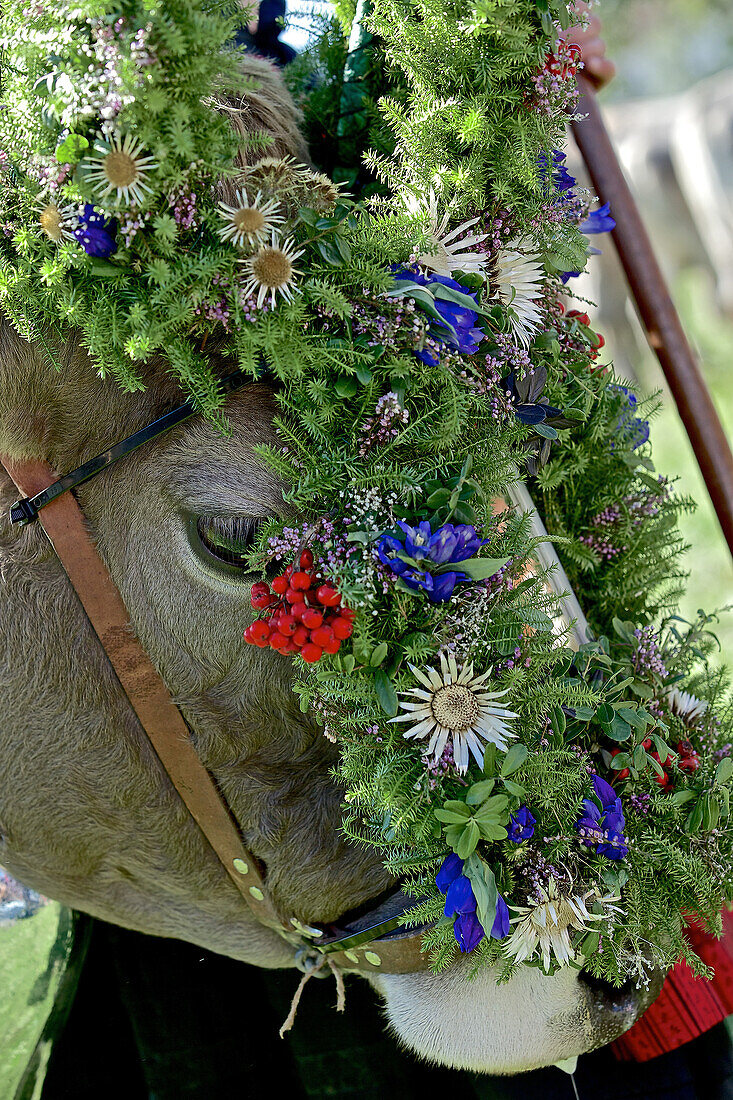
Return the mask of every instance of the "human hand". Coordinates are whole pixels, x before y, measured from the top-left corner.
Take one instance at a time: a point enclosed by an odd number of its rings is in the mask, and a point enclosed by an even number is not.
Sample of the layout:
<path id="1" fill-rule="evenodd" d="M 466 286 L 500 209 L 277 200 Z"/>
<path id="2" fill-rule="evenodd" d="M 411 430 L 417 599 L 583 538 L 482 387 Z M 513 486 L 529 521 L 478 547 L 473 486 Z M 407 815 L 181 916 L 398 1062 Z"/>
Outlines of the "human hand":
<path id="1" fill-rule="evenodd" d="M 584 67 L 583 71 L 596 87 L 601 88 L 615 76 L 616 68 L 613 62 L 605 56 L 606 46 L 601 36 L 602 23 L 597 15 L 591 13 L 590 5 L 583 0 L 575 0 L 574 8 L 579 17 L 585 15 L 589 16 L 586 26 L 574 25 L 562 34 L 562 38 L 568 43 L 577 45 L 580 49 Z"/>

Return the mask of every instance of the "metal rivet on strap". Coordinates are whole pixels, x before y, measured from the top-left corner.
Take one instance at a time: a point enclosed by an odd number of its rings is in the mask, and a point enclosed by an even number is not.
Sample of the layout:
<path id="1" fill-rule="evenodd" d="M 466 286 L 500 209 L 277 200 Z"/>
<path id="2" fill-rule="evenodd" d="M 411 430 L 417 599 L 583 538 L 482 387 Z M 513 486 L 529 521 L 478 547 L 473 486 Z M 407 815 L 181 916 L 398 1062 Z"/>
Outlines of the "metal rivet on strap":
<path id="1" fill-rule="evenodd" d="M 251 886 L 249 889 L 249 893 L 258 901 L 264 901 L 264 895 L 262 890 L 255 886 Z"/>
<path id="2" fill-rule="evenodd" d="M 365 957 L 366 961 L 375 966 L 381 966 L 381 959 L 379 955 L 372 951 L 365 951 Z"/>
<path id="3" fill-rule="evenodd" d="M 240 874 L 244 875 L 248 874 L 249 870 L 248 864 L 240 858 L 235 858 L 233 861 L 233 866 Z"/>

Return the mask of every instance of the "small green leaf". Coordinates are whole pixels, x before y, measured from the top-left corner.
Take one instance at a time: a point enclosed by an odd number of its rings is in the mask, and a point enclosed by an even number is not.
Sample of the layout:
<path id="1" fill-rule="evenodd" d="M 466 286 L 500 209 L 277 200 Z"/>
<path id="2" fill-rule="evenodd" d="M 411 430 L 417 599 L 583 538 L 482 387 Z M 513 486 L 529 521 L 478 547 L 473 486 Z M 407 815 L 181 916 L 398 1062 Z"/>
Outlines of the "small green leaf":
<path id="1" fill-rule="evenodd" d="M 632 731 L 628 723 L 615 714 L 612 724 L 604 730 L 606 734 L 611 740 L 619 742 L 627 741 L 630 738 Z"/>
<path id="2" fill-rule="evenodd" d="M 375 675 L 375 689 L 378 700 L 382 709 L 388 716 L 393 717 L 398 713 L 398 701 L 395 689 L 391 681 L 387 675 L 382 669 L 378 669 Z"/>
<path id="3" fill-rule="evenodd" d="M 490 823 L 476 824 L 480 831 L 481 838 L 487 841 L 498 841 L 505 840 L 508 835 L 507 829 L 492 822 Z"/>
<path id="4" fill-rule="evenodd" d="M 686 831 L 690 832 L 694 832 L 698 831 L 701 825 L 704 811 L 703 800 L 699 798 L 693 810 L 687 819 L 685 827 Z"/>
<path id="5" fill-rule="evenodd" d="M 378 644 L 372 652 L 369 663 L 371 667 L 378 667 L 383 662 L 387 655 L 388 651 L 388 646 L 386 642 Z"/>
<path id="6" fill-rule="evenodd" d="M 526 793 L 526 789 L 514 781 L 509 779 L 502 779 L 503 785 L 510 794 L 521 799 L 525 797 Z"/>
<path id="7" fill-rule="evenodd" d="M 372 372 L 366 367 L 362 365 L 356 367 L 356 375 L 359 381 L 363 385 L 367 385 L 373 378 Z"/>
<path id="8" fill-rule="evenodd" d="M 334 390 L 340 397 L 347 398 L 355 396 L 358 390 L 358 386 L 357 379 L 352 376 L 348 376 L 342 375 L 335 380 L 334 384 Z"/>
<path id="9" fill-rule="evenodd" d="M 689 790 L 681 790 L 679 791 L 675 791 L 671 796 L 671 800 L 674 805 L 678 807 L 683 805 L 695 798 L 694 792 Z"/>
<path id="10" fill-rule="evenodd" d="M 353 673 L 356 663 L 355 658 L 352 653 L 342 658 L 342 662 L 344 671 L 348 674 Z"/>
<path id="11" fill-rule="evenodd" d="M 487 779 L 474 784 L 470 787 L 466 796 L 466 803 L 471 806 L 475 806 L 480 805 L 490 796 L 495 785 L 494 779 Z"/>
<path id="12" fill-rule="evenodd" d="M 449 563 L 436 571 L 437 573 L 455 570 L 457 568 L 466 573 L 472 580 L 477 581 L 485 580 L 494 575 L 511 560 L 507 558 L 472 558 L 456 563 Z M 458 516 L 458 508 L 453 509 Z"/>
<path id="13" fill-rule="evenodd" d="M 467 824 L 455 849 L 457 855 L 464 860 L 475 851 L 477 845 L 481 837 L 479 827 L 475 820 L 471 819 Z"/>
<path id="14" fill-rule="evenodd" d="M 56 160 L 60 163 L 65 163 L 74 164 L 78 162 L 84 153 L 89 147 L 89 141 L 82 135 L 75 133 L 70 133 L 60 145 L 56 148 L 55 153 Z"/>
<path id="15" fill-rule="evenodd" d="M 446 824 L 453 825 L 465 825 L 469 817 L 447 809 L 435 808 L 434 813 L 435 817 L 440 821 Z"/>
<path id="16" fill-rule="evenodd" d="M 722 786 L 728 782 L 733 775 L 733 758 L 729 757 L 723 757 L 719 762 L 716 769 L 714 783 L 719 786 Z"/>
<path id="17" fill-rule="evenodd" d="M 466 803 L 461 800 L 455 799 L 449 799 L 444 804 L 444 809 L 459 814 L 464 822 L 470 818 L 471 812 Z"/>
<path id="18" fill-rule="evenodd" d="M 521 767 L 527 759 L 528 750 L 525 744 L 517 743 L 510 747 L 504 758 L 500 771 L 500 776 L 505 777 L 511 775 Z"/>
<path id="19" fill-rule="evenodd" d="M 628 753 L 620 752 L 613 757 L 610 765 L 611 769 L 619 771 L 632 765 L 632 759 Z"/>
<path id="20" fill-rule="evenodd" d="M 491 777 L 496 774 L 496 769 L 497 747 L 493 743 L 489 743 L 486 747 L 484 754 L 483 771 L 484 775 Z"/>

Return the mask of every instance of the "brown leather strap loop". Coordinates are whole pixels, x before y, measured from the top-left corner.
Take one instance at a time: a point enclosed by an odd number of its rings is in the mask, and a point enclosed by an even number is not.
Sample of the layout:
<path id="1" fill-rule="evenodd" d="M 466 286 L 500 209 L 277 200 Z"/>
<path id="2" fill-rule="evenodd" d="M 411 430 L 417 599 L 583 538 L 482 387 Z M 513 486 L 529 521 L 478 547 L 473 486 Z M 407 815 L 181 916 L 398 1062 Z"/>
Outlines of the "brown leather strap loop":
<path id="1" fill-rule="evenodd" d="M 83 514 L 71 493 L 64 493 L 38 514 L 40 521 L 141 724 L 172 783 L 258 921 L 281 932 L 287 931 L 267 892 L 254 857 L 245 846 L 221 794 L 197 754 L 186 723 L 151 660 L 131 630 L 128 614 L 120 595 L 85 526 Z M 49 464 L 39 461 L 16 462 L 5 456 L 0 461 L 22 495 L 33 496 L 56 480 Z"/>

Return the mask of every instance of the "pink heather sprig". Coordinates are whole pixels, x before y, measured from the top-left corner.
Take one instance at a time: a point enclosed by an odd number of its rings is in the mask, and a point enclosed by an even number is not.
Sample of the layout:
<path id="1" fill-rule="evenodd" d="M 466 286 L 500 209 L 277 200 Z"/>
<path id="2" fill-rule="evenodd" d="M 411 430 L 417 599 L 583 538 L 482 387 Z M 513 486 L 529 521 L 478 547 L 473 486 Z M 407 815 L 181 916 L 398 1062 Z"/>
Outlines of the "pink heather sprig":
<path id="1" fill-rule="evenodd" d="M 168 195 L 168 204 L 172 209 L 173 217 L 177 225 L 184 230 L 194 230 L 198 227 L 197 212 L 197 196 L 186 184 L 182 184 Z"/>
<path id="2" fill-rule="evenodd" d="M 38 177 L 41 184 L 47 187 L 50 195 L 55 196 L 67 180 L 74 169 L 73 165 L 66 163 L 58 164 L 53 164 L 42 166 L 38 171 Z"/>
<path id="3" fill-rule="evenodd" d="M 577 45 L 560 40 L 556 43 L 555 52 L 548 54 L 544 67 L 532 76 L 533 92 L 530 102 L 532 108 L 538 113 L 553 117 L 559 112 L 572 113 L 576 108 L 579 96 L 579 92 L 575 78 L 580 64 L 580 51 Z"/>
<path id="4" fill-rule="evenodd" d="M 511 409 L 506 397 L 506 393 L 501 388 L 501 379 L 506 370 L 506 365 L 500 360 L 487 355 L 483 360 L 474 355 L 472 362 L 472 372 L 467 371 L 463 366 L 458 375 L 465 385 L 486 400 L 488 410 L 492 418 L 500 422 L 509 419 L 511 415 Z"/>
<path id="5" fill-rule="evenodd" d="M 634 669 L 637 673 L 650 673 L 664 680 L 668 675 L 668 671 L 663 662 L 658 642 L 658 637 L 652 626 L 649 625 L 643 628 L 636 628 L 633 633 L 637 641 L 637 646 L 632 656 L 632 662 Z"/>
<path id="6" fill-rule="evenodd" d="M 501 209 L 495 212 L 484 215 L 480 223 L 481 229 L 487 236 L 481 247 L 489 254 L 495 254 L 507 244 L 509 240 L 516 235 L 517 227 L 509 211 Z"/>
<path id="7" fill-rule="evenodd" d="M 452 743 L 448 740 L 439 760 L 435 761 L 432 757 L 426 755 L 421 758 L 429 777 L 428 784 L 428 790 L 434 790 L 437 786 L 439 781 L 447 776 L 457 777 Z"/>
<path id="8" fill-rule="evenodd" d="M 397 438 L 400 431 L 409 421 L 409 410 L 401 405 L 397 395 L 394 391 L 390 391 L 378 398 L 374 413 L 365 420 L 359 432 L 358 445 L 358 453 L 362 457 L 375 448 L 383 446 Z"/>
<path id="9" fill-rule="evenodd" d="M 120 215 L 118 220 L 120 232 L 124 240 L 125 246 L 129 248 L 133 240 L 138 233 L 144 229 L 145 225 L 150 220 L 150 211 L 141 211 L 138 209 L 130 208 Z"/>
<path id="10" fill-rule="evenodd" d="M 282 532 L 268 538 L 268 548 L 272 558 L 285 561 L 291 558 L 307 544 L 312 545 L 313 536 L 317 535 L 318 547 L 318 559 L 330 577 L 340 577 L 343 573 L 348 560 L 358 552 L 358 547 L 347 542 L 345 533 L 339 533 L 335 523 L 328 517 L 321 517 L 316 528 L 311 523 L 300 526 L 283 528 Z"/>
<path id="11" fill-rule="evenodd" d="M 422 347 L 428 327 L 427 317 L 418 310 L 411 299 L 403 298 L 389 299 L 384 297 L 372 298 L 364 289 L 364 298 L 354 303 L 354 312 L 352 320 L 353 329 L 356 334 L 367 336 L 367 347 L 381 346 L 393 350 L 400 350 L 404 348 L 411 350 Z M 326 309 L 318 311 L 324 319 L 324 329 L 329 332 L 331 314 Z"/>

